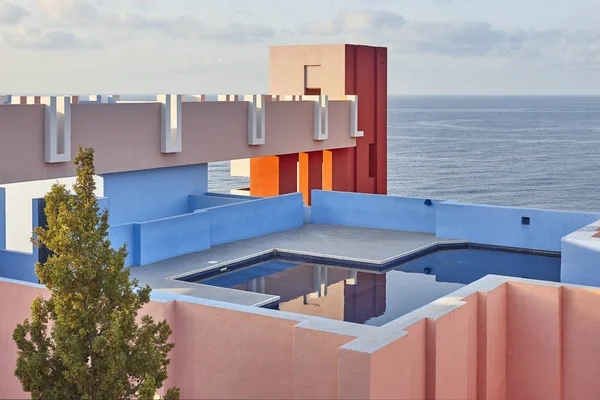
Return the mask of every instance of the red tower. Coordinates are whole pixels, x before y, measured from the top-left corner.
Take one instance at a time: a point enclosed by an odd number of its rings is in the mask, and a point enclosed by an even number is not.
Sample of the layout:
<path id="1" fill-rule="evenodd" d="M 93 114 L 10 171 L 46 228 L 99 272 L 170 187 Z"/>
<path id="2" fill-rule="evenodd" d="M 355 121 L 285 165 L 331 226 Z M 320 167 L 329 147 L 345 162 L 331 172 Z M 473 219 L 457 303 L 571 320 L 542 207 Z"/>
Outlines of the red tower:
<path id="1" fill-rule="evenodd" d="M 336 149 L 317 152 L 256 158 L 250 161 L 250 195 L 270 196 L 299 191 L 303 192 L 306 203 L 310 205 L 310 190 L 317 189 L 382 194 L 387 194 L 387 48 L 356 45 L 325 45 L 320 46 L 294 46 L 272 47 L 270 53 L 270 93 L 276 95 L 327 95 L 333 99 L 341 99 L 348 95 L 358 95 L 358 129 L 364 132 L 364 136 L 356 139 L 356 147 Z"/>

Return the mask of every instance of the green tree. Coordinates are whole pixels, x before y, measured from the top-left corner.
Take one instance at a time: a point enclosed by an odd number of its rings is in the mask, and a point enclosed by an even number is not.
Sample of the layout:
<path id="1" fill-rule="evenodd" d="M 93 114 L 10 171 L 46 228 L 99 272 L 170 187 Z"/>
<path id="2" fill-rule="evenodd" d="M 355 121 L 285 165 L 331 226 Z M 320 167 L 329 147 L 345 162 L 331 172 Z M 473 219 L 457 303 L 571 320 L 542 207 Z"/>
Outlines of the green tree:
<path id="1" fill-rule="evenodd" d="M 50 399 L 112 400 L 117 399 L 152 399 L 167 377 L 168 355 L 174 344 L 167 342 L 172 330 L 165 320 L 156 324 L 150 316 L 143 316 L 139 324 L 137 320 L 138 311 L 150 300 L 150 287 L 139 287 L 137 280 L 130 280 L 130 272 L 123 264 L 127 253 L 125 245 L 118 250 L 112 249 L 108 237 L 108 211 L 99 209 L 95 193 L 94 149 L 80 149 L 75 161 L 77 176 L 73 197 L 64 185 L 55 184 L 45 197 L 46 203 L 47 228 L 36 227 L 32 241 L 36 247 L 46 246 L 52 253 L 45 264 L 36 263 L 36 272 L 40 280 L 50 291 L 49 298 L 36 297 L 31 306 L 31 320 L 27 319 L 14 330 L 13 338 L 19 348 L 15 373 L 26 392 L 30 392 L 33 398 Z M 164 399 L 179 399 L 179 389 L 173 388 L 167 391 Z"/>

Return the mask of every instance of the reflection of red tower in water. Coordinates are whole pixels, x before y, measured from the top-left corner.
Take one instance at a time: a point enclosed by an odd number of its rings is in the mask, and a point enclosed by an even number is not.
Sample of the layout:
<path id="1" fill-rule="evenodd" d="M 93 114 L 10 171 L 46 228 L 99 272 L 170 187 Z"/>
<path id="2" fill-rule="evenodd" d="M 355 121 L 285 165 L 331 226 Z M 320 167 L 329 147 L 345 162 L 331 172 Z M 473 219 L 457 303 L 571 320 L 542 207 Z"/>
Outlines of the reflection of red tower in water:
<path id="1" fill-rule="evenodd" d="M 344 293 L 344 320 L 349 322 L 362 323 L 372 318 L 382 315 L 386 309 L 386 274 L 378 274 L 358 272 L 355 284 L 345 284 Z"/>

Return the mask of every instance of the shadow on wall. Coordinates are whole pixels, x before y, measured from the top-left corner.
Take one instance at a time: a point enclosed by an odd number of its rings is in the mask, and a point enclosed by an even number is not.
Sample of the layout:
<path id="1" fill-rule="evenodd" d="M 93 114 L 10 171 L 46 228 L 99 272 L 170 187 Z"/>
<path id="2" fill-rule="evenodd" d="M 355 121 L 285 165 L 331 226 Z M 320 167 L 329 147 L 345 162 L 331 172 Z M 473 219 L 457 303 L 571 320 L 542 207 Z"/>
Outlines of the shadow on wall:
<path id="1" fill-rule="evenodd" d="M 189 213 L 145 222 L 125 224 L 111 227 L 110 238 L 115 248 L 126 243 L 130 253 L 126 262 L 126 266 L 143 265 L 177 256 L 205 250 L 213 246 L 296 228 L 303 225 L 303 202 L 301 192 L 269 198 L 248 198 L 240 196 L 210 194 L 206 196 L 190 195 L 190 204 L 194 210 Z"/>

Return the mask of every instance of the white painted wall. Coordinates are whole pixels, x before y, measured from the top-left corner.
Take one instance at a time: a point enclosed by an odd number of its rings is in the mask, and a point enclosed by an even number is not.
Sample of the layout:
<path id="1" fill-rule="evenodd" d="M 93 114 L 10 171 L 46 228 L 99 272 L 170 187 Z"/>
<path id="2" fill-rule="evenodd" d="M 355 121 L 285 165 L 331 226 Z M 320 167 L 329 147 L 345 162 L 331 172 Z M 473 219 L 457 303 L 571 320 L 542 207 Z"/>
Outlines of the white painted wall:
<path id="1" fill-rule="evenodd" d="M 2 185 L 6 190 L 6 246 L 8 250 L 12 250 L 31 253 L 33 250 L 30 240 L 32 231 L 32 200 L 35 198 L 41 198 L 49 191 L 54 183 L 58 182 L 66 185 L 70 188 L 74 183 L 76 178 L 66 178 Z M 103 181 L 101 177 L 96 177 L 96 183 L 97 187 L 96 196 L 103 196 Z"/>

